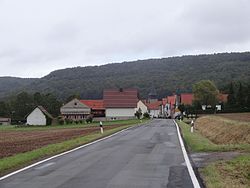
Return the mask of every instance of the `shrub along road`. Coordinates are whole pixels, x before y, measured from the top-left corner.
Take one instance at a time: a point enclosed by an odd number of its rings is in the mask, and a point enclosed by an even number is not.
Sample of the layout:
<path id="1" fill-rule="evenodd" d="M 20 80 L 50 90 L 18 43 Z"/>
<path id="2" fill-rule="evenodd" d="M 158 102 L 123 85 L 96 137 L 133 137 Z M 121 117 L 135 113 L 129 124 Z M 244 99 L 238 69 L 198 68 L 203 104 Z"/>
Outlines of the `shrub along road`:
<path id="1" fill-rule="evenodd" d="M 147 187 L 158 188 L 162 187 L 166 188 L 179 187 L 184 187 L 186 188 L 193 187 L 183 156 L 177 135 L 176 128 L 172 120 L 155 120 L 150 123 L 127 130 L 110 138 L 68 154 L 51 160 L 10 177 L 0 181 L 1 188 L 20 187 L 18 188 L 48 187 L 52 188 L 81 187 L 109 188 L 116 187 Z"/>

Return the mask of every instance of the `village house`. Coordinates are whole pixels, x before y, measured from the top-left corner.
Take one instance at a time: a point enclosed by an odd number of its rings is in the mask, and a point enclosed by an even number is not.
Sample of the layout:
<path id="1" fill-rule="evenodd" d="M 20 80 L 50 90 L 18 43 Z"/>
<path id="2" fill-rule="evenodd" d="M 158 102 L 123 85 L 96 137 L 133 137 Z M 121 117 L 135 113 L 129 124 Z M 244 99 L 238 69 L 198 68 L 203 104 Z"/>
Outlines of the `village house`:
<path id="1" fill-rule="evenodd" d="M 27 117 L 27 123 L 25 124 L 30 125 L 51 125 L 53 121 L 53 119 L 52 115 L 47 112 L 42 106 L 37 106 Z"/>
<path id="2" fill-rule="evenodd" d="M 0 117 L 0 125 L 10 125 L 11 123 L 11 118 L 8 118 Z"/>
<path id="3" fill-rule="evenodd" d="M 150 116 L 150 117 L 155 118 L 161 117 L 162 115 L 162 101 L 156 101 L 152 102 L 152 100 L 150 103 L 146 103 L 147 109 L 148 107 L 148 112 Z"/>
<path id="4" fill-rule="evenodd" d="M 82 120 L 86 118 L 91 112 L 91 108 L 77 99 L 74 99 L 69 102 L 61 107 L 60 110 L 62 116 L 66 119 L 78 120 Z"/>
<path id="5" fill-rule="evenodd" d="M 107 120 L 116 119 L 128 119 L 135 118 L 135 109 L 137 108 L 137 104 L 139 100 L 138 97 L 138 90 L 136 89 L 125 89 L 119 88 L 121 89 L 108 89 L 104 90 L 103 95 L 104 102 L 104 106 L 106 110 L 106 118 Z"/>

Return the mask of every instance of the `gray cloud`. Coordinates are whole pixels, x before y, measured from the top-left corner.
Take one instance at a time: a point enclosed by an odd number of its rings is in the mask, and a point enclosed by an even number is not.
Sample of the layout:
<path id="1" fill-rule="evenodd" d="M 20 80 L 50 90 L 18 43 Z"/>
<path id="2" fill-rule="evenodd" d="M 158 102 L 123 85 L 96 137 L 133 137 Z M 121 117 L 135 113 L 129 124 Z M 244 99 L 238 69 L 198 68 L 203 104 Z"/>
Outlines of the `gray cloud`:
<path id="1" fill-rule="evenodd" d="M 63 0 L 42 0 L 34 1 L 30 0 L 16 1 L 0 0 L 0 76 L 8 75 L 26 77 L 41 77 L 56 69 L 68 67 L 92 65 L 98 65 L 113 62 L 119 62 L 147 58 L 190 54 L 239 51 L 249 51 L 250 45 L 250 16 L 249 12 L 250 6 L 248 0 L 178 0 L 174 1 L 166 0 L 147 1 L 139 0 L 134 1 L 108 0 L 103 1 L 93 0 L 75 0 L 71 1 Z"/>

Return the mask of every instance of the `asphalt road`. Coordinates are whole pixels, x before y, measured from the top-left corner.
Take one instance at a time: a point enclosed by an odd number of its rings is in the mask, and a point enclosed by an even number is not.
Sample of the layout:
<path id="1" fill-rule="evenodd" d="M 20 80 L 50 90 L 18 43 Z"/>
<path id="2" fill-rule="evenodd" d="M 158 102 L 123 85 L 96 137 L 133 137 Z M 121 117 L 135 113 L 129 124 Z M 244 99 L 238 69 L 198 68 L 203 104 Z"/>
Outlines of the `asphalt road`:
<path id="1" fill-rule="evenodd" d="M 0 188 L 136 188 L 166 188 L 184 187 L 186 188 L 193 187 L 183 156 L 180 146 L 175 125 L 172 120 L 163 120 L 154 120 L 150 123 L 142 126 L 125 131 L 110 138 L 68 154 L 51 160 L 3 180 L 0 183 Z"/>

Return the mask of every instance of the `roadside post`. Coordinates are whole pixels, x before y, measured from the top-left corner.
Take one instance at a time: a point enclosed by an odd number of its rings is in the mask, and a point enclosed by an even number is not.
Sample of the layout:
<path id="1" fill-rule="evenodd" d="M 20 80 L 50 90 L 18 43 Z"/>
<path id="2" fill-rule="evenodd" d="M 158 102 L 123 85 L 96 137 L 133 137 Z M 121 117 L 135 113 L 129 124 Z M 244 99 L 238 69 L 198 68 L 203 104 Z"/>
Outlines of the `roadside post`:
<path id="1" fill-rule="evenodd" d="M 103 134 L 103 125 L 101 120 L 99 124 L 100 128 L 101 134 Z"/>
<path id="2" fill-rule="evenodd" d="M 193 133 L 194 125 L 194 121 L 192 119 L 191 124 L 191 133 Z"/>

